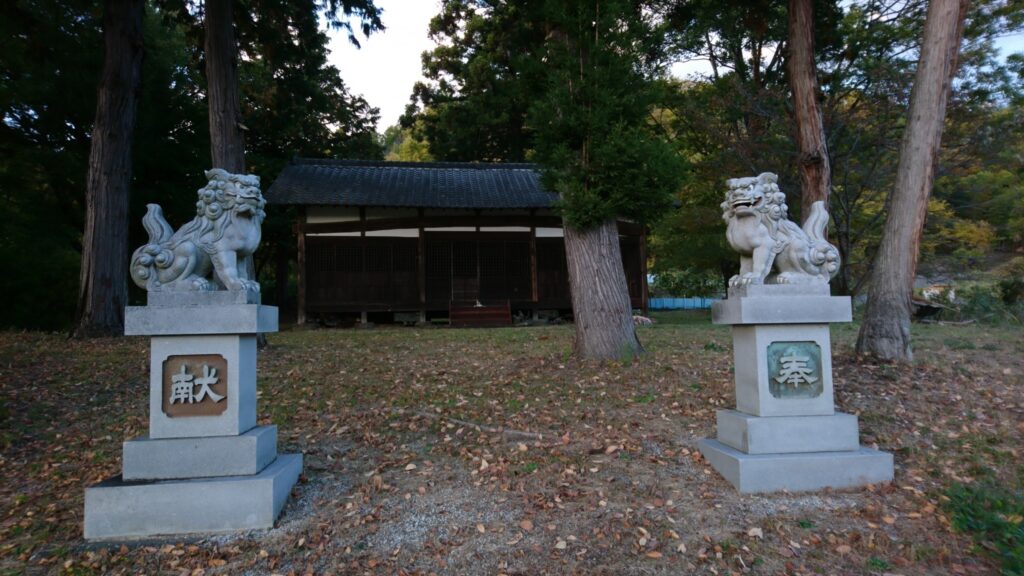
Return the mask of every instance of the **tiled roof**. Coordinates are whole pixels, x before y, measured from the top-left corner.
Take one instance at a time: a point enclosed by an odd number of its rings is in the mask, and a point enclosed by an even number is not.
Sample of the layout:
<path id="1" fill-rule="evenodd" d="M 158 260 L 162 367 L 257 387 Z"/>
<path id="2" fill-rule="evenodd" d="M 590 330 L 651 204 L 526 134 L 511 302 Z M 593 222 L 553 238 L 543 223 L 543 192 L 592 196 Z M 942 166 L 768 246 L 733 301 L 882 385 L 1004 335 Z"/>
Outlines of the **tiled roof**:
<path id="1" fill-rule="evenodd" d="M 294 159 L 264 193 L 270 204 L 446 208 L 544 208 L 552 206 L 558 196 L 543 189 L 537 165 L 528 164 L 432 163 L 305 159 Z"/>

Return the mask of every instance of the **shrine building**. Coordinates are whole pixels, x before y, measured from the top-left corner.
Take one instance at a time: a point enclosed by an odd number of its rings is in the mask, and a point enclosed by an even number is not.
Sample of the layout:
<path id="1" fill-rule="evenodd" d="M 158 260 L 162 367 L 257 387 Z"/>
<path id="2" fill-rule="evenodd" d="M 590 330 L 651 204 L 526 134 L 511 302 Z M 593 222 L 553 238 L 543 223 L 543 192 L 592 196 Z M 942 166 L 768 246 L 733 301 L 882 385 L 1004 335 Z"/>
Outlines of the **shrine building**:
<path id="1" fill-rule="evenodd" d="M 474 313 L 494 324 L 510 323 L 512 314 L 547 315 L 572 312 L 561 218 L 552 210 L 558 196 L 543 188 L 538 167 L 530 164 L 430 163 L 309 159 L 295 159 L 287 166 L 264 194 L 270 204 L 298 206 L 298 321 L 358 316 L 384 322 L 419 319 L 472 317 Z M 633 308 L 647 310 L 645 231 L 639 223 L 618 222 L 624 269 Z"/>

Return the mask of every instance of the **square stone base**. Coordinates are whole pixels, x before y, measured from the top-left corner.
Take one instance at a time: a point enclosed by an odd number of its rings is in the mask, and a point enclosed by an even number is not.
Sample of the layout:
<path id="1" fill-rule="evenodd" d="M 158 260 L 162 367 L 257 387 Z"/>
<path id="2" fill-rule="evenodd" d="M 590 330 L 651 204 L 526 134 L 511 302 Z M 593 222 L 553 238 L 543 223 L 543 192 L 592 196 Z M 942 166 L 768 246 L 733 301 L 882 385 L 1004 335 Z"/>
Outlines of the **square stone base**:
<path id="1" fill-rule="evenodd" d="M 237 436 L 253 428 L 257 421 L 257 348 L 255 334 L 223 334 L 215 335 L 155 336 L 151 338 L 149 439 L 221 436 Z M 222 392 L 225 397 L 219 401 L 224 410 L 215 415 L 173 416 L 167 412 L 173 405 L 168 405 L 169 393 L 165 396 L 165 387 L 171 380 L 164 375 L 164 364 L 174 357 L 200 357 L 220 356 L 226 364 L 226 373 L 218 372 L 217 378 L 227 384 Z M 208 397 L 203 404 L 211 404 Z M 189 405 L 181 402 L 178 406 Z"/>
<path id="2" fill-rule="evenodd" d="M 270 425 L 256 427 L 239 436 L 216 436 L 210 437 L 153 439 L 146 436 L 123 442 L 123 476 L 124 481 L 148 480 L 189 479 L 209 477 L 256 475 L 276 458 L 277 426 Z"/>
<path id="3" fill-rule="evenodd" d="M 760 417 L 733 410 L 718 410 L 717 415 L 717 440 L 746 454 L 764 454 L 845 451 L 859 450 L 858 420 L 855 415 L 841 413 L 825 416 L 788 416 Z"/>
<path id="4" fill-rule="evenodd" d="M 761 324 L 757 325 L 736 325 L 732 327 L 735 375 L 736 407 L 739 411 L 758 416 L 800 416 L 819 415 L 826 416 L 834 414 L 834 399 L 832 371 L 830 333 L 829 324 Z M 813 369 L 814 385 L 804 384 L 795 392 L 790 392 L 787 385 L 780 385 L 771 372 L 769 362 L 769 350 L 771 346 L 784 346 L 788 344 L 813 346 L 818 348 L 820 365 Z"/>
<path id="5" fill-rule="evenodd" d="M 713 439 L 705 439 L 700 442 L 699 447 L 703 455 L 713 467 L 741 493 L 814 491 L 826 488 L 850 488 L 891 481 L 894 473 L 893 455 L 887 453 L 862 447 L 853 451 L 775 454 L 746 454 Z"/>
<path id="6" fill-rule="evenodd" d="M 128 539 L 160 535 L 227 532 L 272 527 L 302 469 L 302 454 L 281 455 L 257 475 L 199 479 L 138 482 L 128 482 L 117 476 L 87 488 L 85 494 L 84 536 L 88 540 Z"/>

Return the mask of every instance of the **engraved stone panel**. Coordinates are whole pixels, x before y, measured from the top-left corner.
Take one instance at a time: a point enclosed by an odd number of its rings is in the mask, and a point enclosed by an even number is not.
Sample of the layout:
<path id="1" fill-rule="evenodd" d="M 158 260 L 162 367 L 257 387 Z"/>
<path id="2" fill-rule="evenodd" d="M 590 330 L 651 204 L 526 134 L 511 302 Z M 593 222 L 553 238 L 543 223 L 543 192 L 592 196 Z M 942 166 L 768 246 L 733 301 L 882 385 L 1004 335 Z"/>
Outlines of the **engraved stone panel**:
<path id="1" fill-rule="evenodd" d="M 224 356 L 212 355 L 171 355 L 163 362 L 162 383 L 162 410 L 169 417 L 218 416 L 227 410 L 228 365 Z"/>
<path id="2" fill-rule="evenodd" d="M 779 399 L 798 398 L 815 398 L 821 395 L 823 391 L 821 348 L 817 343 L 810 341 L 803 342 L 772 342 L 768 347 L 767 353 L 769 390 L 772 396 Z"/>

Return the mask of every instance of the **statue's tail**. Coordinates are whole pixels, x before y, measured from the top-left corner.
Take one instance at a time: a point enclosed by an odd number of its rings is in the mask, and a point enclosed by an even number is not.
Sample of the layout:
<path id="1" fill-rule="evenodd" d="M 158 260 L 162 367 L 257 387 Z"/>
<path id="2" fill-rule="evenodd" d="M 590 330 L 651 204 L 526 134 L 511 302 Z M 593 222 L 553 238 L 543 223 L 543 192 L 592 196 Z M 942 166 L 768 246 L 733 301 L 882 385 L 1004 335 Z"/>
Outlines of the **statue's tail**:
<path id="1" fill-rule="evenodd" d="M 147 212 L 142 221 L 143 226 L 149 235 L 149 242 L 146 244 L 161 244 L 169 241 L 174 232 L 172 228 L 163 216 L 161 207 L 156 204 L 147 204 Z"/>
<path id="2" fill-rule="evenodd" d="M 149 290 L 155 288 L 154 284 L 158 281 L 156 268 L 169 268 L 174 259 L 173 253 L 167 246 L 173 235 L 173 229 L 163 216 L 160 206 L 155 204 L 147 204 L 147 214 L 143 218 L 143 225 L 149 236 L 149 241 L 135 251 L 132 257 L 130 268 L 130 273 L 133 280 L 139 287 Z"/>
<path id="3" fill-rule="evenodd" d="M 837 248 L 825 239 L 825 234 L 829 218 L 824 201 L 818 200 L 811 205 L 810 213 L 802 226 L 810 241 L 809 254 L 811 263 L 819 268 L 823 274 L 827 274 L 828 278 L 832 277 L 838 272 L 840 265 L 840 256 Z"/>

